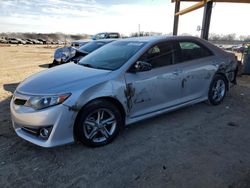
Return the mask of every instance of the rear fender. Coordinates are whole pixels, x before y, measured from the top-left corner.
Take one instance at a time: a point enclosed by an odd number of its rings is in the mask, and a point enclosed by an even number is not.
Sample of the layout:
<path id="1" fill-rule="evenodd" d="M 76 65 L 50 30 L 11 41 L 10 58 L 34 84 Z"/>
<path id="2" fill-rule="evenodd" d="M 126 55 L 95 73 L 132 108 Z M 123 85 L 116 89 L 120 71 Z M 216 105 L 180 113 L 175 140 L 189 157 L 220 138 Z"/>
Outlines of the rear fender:
<path id="1" fill-rule="evenodd" d="M 220 74 L 220 75 L 224 76 L 227 82 L 227 88 L 228 90 L 231 86 L 236 84 L 237 83 L 236 79 L 238 70 L 237 62 L 236 60 L 234 61 L 231 59 L 229 59 L 229 63 L 221 63 L 218 67 L 217 72 L 216 70 L 216 74 Z"/>

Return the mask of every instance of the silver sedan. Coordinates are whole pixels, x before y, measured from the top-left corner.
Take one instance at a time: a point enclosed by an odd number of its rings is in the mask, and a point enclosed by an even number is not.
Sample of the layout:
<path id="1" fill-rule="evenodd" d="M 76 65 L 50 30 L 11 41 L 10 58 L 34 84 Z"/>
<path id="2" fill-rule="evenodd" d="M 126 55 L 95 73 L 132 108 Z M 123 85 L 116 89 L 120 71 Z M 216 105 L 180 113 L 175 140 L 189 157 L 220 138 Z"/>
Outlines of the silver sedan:
<path id="1" fill-rule="evenodd" d="M 217 105 L 222 102 L 231 85 L 236 84 L 237 62 L 235 56 L 220 49 L 206 41 L 193 37 L 185 37 L 164 36 L 160 37 L 130 38 L 113 42 L 95 51 L 82 59 L 78 64 L 70 63 L 41 72 L 26 79 L 17 87 L 10 104 L 13 125 L 17 135 L 30 142 L 43 147 L 52 147 L 72 142 L 77 140 L 89 146 L 100 146 L 110 143 L 118 134 L 124 126 L 151 117 L 189 105 L 204 101 L 208 101 L 212 105 Z"/>

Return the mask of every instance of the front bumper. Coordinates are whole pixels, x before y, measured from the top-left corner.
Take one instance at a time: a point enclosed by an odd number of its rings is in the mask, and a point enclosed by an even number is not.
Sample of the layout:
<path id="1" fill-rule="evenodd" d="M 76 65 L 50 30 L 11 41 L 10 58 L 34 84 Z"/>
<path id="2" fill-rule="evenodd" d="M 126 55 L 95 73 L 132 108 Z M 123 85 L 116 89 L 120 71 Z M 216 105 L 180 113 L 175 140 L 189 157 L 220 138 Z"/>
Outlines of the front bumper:
<path id="1" fill-rule="evenodd" d="M 70 111 L 68 107 L 62 104 L 54 106 L 41 110 L 33 110 L 32 108 L 22 105 L 18 105 L 14 104 L 14 99 L 12 98 L 10 106 L 12 121 L 13 126 L 17 135 L 26 140 L 34 144 L 44 147 L 52 147 L 65 144 L 70 143 L 74 141 L 73 128 L 76 115 L 75 111 Z M 45 127 L 51 127 L 51 131 L 47 139 L 42 138 L 39 134 L 32 134 L 32 131 L 26 131 L 29 130 L 38 130 Z M 20 96 L 20 93 L 18 97 L 26 98 L 24 96 Z"/>

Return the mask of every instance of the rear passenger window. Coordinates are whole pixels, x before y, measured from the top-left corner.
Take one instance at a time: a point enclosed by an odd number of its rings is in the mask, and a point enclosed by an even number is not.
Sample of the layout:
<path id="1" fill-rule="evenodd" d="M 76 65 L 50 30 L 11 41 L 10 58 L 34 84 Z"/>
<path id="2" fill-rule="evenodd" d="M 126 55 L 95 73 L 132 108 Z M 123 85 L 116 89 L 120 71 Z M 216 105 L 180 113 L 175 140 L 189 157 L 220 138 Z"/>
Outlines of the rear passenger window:
<path id="1" fill-rule="evenodd" d="M 173 48 L 172 44 L 168 42 L 169 43 L 161 43 L 156 45 L 152 47 L 143 55 L 141 57 L 139 60 L 141 61 L 145 61 L 151 64 L 153 69 L 154 68 L 170 65 L 173 63 Z"/>
<path id="2" fill-rule="evenodd" d="M 207 57 L 213 55 L 211 51 L 204 47 L 200 45 L 193 42 L 179 42 L 180 47 L 181 51 L 181 61 L 188 61 L 202 58 Z"/>

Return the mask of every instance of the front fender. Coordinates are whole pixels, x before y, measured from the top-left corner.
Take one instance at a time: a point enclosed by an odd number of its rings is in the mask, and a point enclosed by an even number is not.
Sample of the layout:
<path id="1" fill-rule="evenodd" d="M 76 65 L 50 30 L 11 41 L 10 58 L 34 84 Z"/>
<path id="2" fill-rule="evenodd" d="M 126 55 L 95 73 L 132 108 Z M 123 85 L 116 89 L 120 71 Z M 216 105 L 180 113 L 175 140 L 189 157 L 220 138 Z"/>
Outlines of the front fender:
<path id="1" fill-rule="evenodd" d="M 115 92 L 114 91 L 113 83 L 110 81 L 107 81 L 100 83 L 93 86 L 83 91 L 79 96 L 75 103 L 71 105 L 67 105 L 69 108 L 69 110 L 78 111 L 80 111 L 83 107 L 84 106 L 91 101 L 98 98 L 106 98 L 104 97 L 112 98 L 116 99 L 123 107 L 124 109 L 124 104 L 118 99 L 121 97 L 117 97 Z"/>

